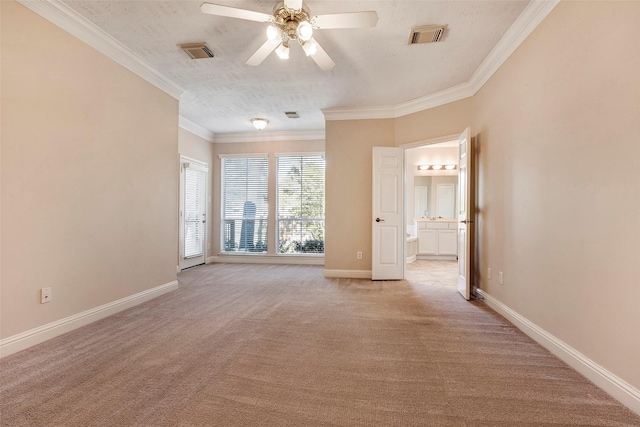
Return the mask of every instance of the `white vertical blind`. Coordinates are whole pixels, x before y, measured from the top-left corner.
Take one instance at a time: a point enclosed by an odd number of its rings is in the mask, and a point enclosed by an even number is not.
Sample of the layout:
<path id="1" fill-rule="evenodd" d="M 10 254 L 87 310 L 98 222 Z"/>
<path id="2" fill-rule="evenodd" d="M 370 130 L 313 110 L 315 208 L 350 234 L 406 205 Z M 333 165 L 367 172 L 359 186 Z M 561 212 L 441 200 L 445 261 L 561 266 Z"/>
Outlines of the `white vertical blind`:
<path id="1" fill-rule="evenodd" d="M 241 158 L 222 158 L 222 239 L 223 237 L 222 248 L 224 252 L 267 252 L 268 187 L 268 157 L 243 157 Z"/>
<path id="2" fill-rule="evenodd" d="M 278 253 L 324 253 L 325 173 L 325 161 L 322 155 L 309 155 L 283 156 L 277 157 L 277 193 Z"/>
<path id="3" fill-rule="evenodd" d="M 204 252 L 204 243 L 206 204 L 206 172 L 202 170 L 185 165 L 184 219 L 184 257 L 187 258 L 202 256 Z"/>

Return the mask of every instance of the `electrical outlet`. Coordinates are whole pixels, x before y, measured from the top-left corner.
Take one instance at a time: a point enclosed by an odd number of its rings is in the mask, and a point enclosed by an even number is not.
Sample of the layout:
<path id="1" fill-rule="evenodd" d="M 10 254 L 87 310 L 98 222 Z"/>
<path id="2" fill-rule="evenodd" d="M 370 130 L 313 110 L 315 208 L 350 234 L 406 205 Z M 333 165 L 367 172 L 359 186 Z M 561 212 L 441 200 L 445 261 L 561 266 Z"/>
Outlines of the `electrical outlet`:
<path id="1" fill-rule="evenodd" d="M 487 270 L 487 276 L 488 280 L 491 280 L 492 278 L 492 269 L 489 267 Z"/>
<path id="2" fill-rule="evenodd" d="M 503 272 L 500 271 L 498 274 L 498 281 L 500 285 L 504 285 L 504 281 Z"/>
<path id="3" fill-rule="evenodd" d="M 51 301 L 52 299 L 52 290 L 51 286 L 46 288 L 42 288 L 41 291 L 41 304 L 47 303 Z"/>
<path id="4" fill-rule="evenodd" d="M 357 254 L 357 258 L 358 260 L 362 260 L 363 259 L 363 255 L 362 251 L 358 251 Z"/>

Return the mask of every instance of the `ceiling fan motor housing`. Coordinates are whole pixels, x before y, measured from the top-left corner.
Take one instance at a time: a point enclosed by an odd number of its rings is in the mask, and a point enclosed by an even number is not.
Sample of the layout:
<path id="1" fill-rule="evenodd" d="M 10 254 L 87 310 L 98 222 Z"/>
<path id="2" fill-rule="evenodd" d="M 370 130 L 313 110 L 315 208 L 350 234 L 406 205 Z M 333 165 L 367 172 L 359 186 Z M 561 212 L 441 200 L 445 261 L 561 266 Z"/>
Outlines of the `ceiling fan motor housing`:
<path id="1" fill-rule="evenodd" d="M 274 12 L 274 24 L 280 28 L 284 37 L 288 39 L 298 39 L 297 29 L 301 22 L 310 22 L 310 14 L 304 5 L 303 8 L 299 10 L 290 9 L 283 5 L 276 8 Z"/>

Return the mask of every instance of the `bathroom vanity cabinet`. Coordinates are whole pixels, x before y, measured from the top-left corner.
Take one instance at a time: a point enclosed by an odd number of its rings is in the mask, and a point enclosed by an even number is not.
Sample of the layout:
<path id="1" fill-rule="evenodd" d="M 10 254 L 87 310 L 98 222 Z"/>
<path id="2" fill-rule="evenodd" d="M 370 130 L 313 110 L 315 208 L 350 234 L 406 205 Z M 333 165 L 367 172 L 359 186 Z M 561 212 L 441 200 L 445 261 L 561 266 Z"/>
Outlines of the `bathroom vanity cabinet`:
<path id="1" fill-rule="evenodd" d="M 454 220 L 442 220 L 416 219 L 418 239 L 418 249 L 417 258 L 422 259 L 455 259 L 457 255 L 457 222 Z"/>

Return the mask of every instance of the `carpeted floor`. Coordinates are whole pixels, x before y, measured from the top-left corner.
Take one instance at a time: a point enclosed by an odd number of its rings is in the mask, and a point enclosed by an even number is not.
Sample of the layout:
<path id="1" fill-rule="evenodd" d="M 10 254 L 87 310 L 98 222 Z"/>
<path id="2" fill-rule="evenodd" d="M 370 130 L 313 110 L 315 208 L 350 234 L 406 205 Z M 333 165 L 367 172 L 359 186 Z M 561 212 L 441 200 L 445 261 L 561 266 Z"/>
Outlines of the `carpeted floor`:
<path id="1" fill-rule="evenodd" d="M 453 289 L 409 275 L 409 281 L 325 280 L 322 267 L 212 264 L 180 273 L 179 290 L 1 360 L 1 414 L 3 426 L 507 426 L 640 426 L 639 418 L 480 303 L 464 301 Z"/>

